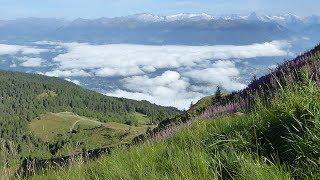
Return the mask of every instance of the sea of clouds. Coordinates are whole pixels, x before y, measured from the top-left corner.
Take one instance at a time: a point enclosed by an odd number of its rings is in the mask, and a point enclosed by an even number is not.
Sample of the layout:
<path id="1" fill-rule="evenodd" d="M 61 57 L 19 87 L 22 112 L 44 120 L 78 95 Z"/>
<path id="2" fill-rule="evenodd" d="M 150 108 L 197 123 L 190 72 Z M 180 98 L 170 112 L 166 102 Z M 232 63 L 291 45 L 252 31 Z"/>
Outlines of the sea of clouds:
<path id="1" fill-rule="evenodd" d="M 17 61 L 13 65 L 20 67 L 31 68 L 50 67 L 45 71 L 37 71 L 38 73 L 50 76 L 60 77 L 84 86 L 86 84 L 76 79 L 82 77 L 92 78 L 97 77 L 101 78 L 100 84 L 106 83 L 102 80 L 111 78 L 116 81 L 117 86 L 115 89 L 106 91 L 105 94 L 112 96 L 129 98 L 140 100 L 147 100 L 154 103 L 167 106 L 173 106 L 183 109 L 187 108 L 191 102 L 195 102 L 205 96 L 214 93 L 217 85 L 228 91 L 235 91 L 243 88 L 247 85 L 240 81 L 241 71 L 236 65 L 236 61 L 259 57 L 264 57 L 287 56 L 288 52 L 289 43 L 285 41 L 275 41 L 258 44 L 254 44 L 241 46 L 227 45 L 205 46 L 166 45 L 160 46 L 149 45 L 119 44 L 94 45 L 94 44 L 71 42 L 73 43 L 41 41 L 28 46 L 0 44 L 0 55 L 9 55 L 17 57 Z M 41 54 L 51 52 L 61 52 L 52 58 L 47 59 Z M 43 48 L 49 46 L 52 48 Z"/>

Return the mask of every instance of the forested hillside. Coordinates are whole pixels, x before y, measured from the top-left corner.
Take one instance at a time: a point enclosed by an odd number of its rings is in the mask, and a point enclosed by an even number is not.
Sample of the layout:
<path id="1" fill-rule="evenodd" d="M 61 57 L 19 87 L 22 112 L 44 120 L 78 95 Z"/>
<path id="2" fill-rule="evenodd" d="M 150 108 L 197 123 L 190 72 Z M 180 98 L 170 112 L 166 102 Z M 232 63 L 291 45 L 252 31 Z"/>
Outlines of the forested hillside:
<path id="1" fill-rule="evenodd" d="M 57 134 L 57 137 L 49 141 L 45 141 L 41 136 L 35 136 L 36 131 L 32 131 L 32 127 L 38 127 L 35 125 L 40 124 L 38 131 L 45 128 L 46 126 L 36 121 L 46 120 L 51 123 L 48 127 L 58 118 L 50 118 L 62 114 L 54 114 L 51 116 L 45 114 L 51 113 L 70 112 L 63 114 L 62 120 L 69 121 L 68 117 L 76 119 L 74 127 L 81 120 L 88 118 L 87 122 L 94 122 L 96 125 L 85 128 L 93 137 L 98 131 L 102 137 L 116 137 L 115 133 L 118 133 L 119 128 L 110 127 L 106 124 L 101 123 L 114 122 L 135 126 L 155 124 L 164 119 L 178 114 L 180 111 L 175 108 L 167 107 L 163 107 L 144 101 L 138 101 L 104 96 L 104 95 L 84 89 L 70 82 L 55 78 L 39 75 L 8 72 L 0 72 L 0 165 L 5 165 L 10 167 L 13 164 L 19 164 L 24 157 L 49 157 L 56 154 L 52 152 L 52 148 L 56 149 L 62 148 L 70 136 L 77 136 L 66 131 L 66 134 Z M 78 139 L 83 136 L 89 136 L 84 133 Z M 57 127 L 61 126 L 61 122 Z M 88 123 L 84 125 L 89 126 Z"/>

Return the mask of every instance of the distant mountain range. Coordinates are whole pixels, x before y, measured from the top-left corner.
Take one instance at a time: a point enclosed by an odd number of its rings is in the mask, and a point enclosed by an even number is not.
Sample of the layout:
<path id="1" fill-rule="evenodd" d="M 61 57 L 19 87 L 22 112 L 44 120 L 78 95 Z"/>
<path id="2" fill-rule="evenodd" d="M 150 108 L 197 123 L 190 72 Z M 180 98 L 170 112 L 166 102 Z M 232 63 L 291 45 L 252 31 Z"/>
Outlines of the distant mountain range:
<path id="1" fill-rule="evenodd" d="M 289 14 L 273 15 L 258 14 L 254 12 L 249 15 L 244 16 L 242 15 L 235 14 L 220 16 L 215 16 L 204 13 L 198 14 L 183 13 L 172 15 L 163 16 L 151 14 L 146 13 L 133 15 L 119 18 L 124 20 L 127 19 L 145 22 L 162 22 L 185 21 L 214 21 L 237 20 L 252 21 L 271 22 L 275 22 L 283 25 L 287 24 L 298 23 L 309 23 L 311 24 L 316 23 L 320 23 L 320 16 L 314 15 L 307 17 L 300 17 L 296 15 L 288 13 Z M 116 19 L 114 18 L 108 18 L 111 19 Z"/>
<path id="2" fill-rule="evenodd" d="M 296 15 L 288 13 L 288 14 L 275 15 L 271 15 L 259 14 L 254 12 L 249 15 L 240 15 L 236 14 L 216 16 L 211 15 L 204 13 L 196 14 L 186 13 L 182 13 L 171 15 L 157 15 L 149 13 L 145 13 L 132 15 L 128 16 L 111 18 L 99 18 L 100 22 L 112 22 L 114 21 L 125 22 L 129 20 L 131 21 L 146 22 L 152 23 L 157 22 L 165 22 L 184 21 L 188 22 L 193 21 L 214 21 L 237 20 L 252 21 L 271 22 L 275 22 L 280 24 L 303 23 L 309 23 L 311 24 L 316 23 L 320 23 L 320 16 L 314 15 L 306 17 L 300 17 Z M 87 21 L 80 18 L 74 21 Z"/>
<path id="3" fill-rule="evenodd" d="M 12 20 L 6 20 L 0 21 L 0 38 L 9 41 L 20 41 L 49 40 L 72 41 L 98 43 L 126 43 L 149 44 L 186 44 L 190 45 L 219 44 L 242 44 L 257 43 L 298 36 L 312 36 L 318 40 L 320 37 L 318 29 L 320 29 L 320 16 L 299 17 L 293 14 L 273 15 L 268 15 L 253 13 L 247 16 L 237 15 L 213 16 L 205 13 L 199 14 L 191 14 L 185 13 L 163 16 L 145 13 L 122 17 L 91 19 L 83 19 L 81 18 L 73 20 L 57 19 L 33 18 L 28 18 Z"/>

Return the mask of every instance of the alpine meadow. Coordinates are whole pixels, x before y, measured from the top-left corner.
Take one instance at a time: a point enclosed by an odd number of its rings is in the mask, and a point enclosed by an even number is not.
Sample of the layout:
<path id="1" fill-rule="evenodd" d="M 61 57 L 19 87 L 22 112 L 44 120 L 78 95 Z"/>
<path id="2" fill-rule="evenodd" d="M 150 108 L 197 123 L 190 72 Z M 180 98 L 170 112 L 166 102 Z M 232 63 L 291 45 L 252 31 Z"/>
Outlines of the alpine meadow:
<path id="1" fill-rule="evenodd" d="M 123 0 L 119 1 L 103 0 L 78 0 L 58 1 L 41 0 L 17 1 L 0 0 L 0 180 L 178 180 L 320 180 L 320 8 L 319 0 L 268 0 L 210 0 Z"/>

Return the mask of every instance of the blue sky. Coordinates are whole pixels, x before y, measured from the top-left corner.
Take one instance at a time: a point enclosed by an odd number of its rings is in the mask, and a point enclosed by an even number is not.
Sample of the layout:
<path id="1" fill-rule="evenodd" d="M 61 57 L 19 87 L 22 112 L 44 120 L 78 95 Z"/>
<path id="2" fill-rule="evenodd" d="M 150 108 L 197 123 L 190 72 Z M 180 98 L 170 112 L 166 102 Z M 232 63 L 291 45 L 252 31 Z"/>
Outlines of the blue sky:
<path id="1" fill-rule="evenodd" d="M 0 0 L 0 18 L 10 19 L 20 17 L 48 17 L 71 18 L 75 18 L 79 17 L 86 18 L 109 17 L 120 16 L 139 13 L 170 14 L 178 13 L 182 12 L 195 13 L 203 12 L 215 15 L 220 14 L 229 14 L 234 13 L 243 14 L 247 14 L 254 11 L 258 12 L 271 14 L 286 13 L 292 13 L 304 16 L 314 14 L 320 14 L 320 0 Z"/>

